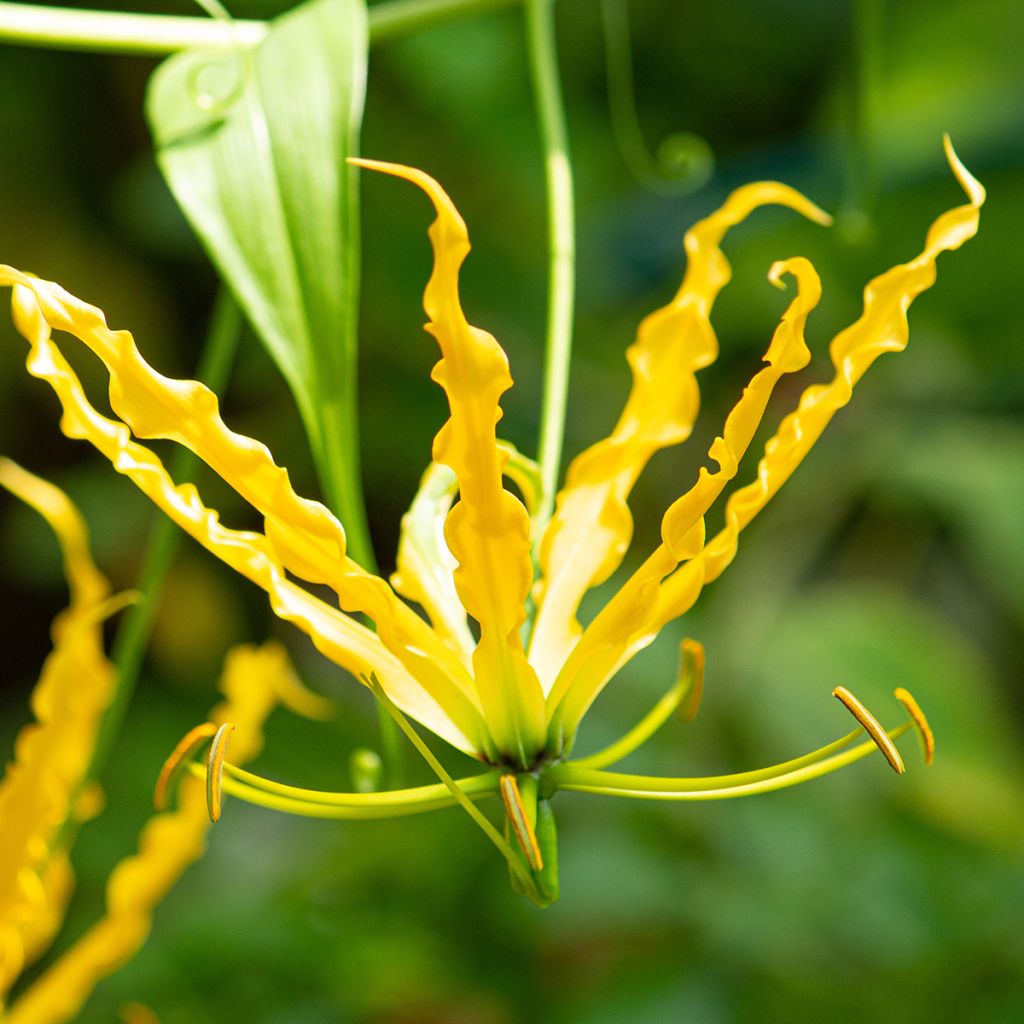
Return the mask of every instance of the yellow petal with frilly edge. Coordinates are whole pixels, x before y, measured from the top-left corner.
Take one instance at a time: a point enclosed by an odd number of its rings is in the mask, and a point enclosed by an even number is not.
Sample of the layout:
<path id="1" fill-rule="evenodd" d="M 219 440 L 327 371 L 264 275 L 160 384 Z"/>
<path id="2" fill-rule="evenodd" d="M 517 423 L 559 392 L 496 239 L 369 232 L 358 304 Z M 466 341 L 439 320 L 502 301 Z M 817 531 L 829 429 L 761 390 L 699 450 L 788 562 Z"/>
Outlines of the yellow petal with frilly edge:
<path id="1" fill-rule="evenodd" d="M 685 236 L 687 267 L 681 287 L 670 303 L 645 318 L 627 355 L 632 375 L 632 388 L 625 407 L 611 435 L 583 452 L 571 465 L 552 520 L 543 538 L 540 553 L 541 580 L 537 589 L 538 609 L 529 658 L 548 688 L 580 633 L 576 613 L 584 593 L 605 580 L 619 566 L 632 537 L 632 521 L 627 502 L 631 489 L 652 455 L 661 448 L 680 443 L 690 435 L 700 403 L 696 372 L 715 362 L 719 346 L 709 318 L 716 296 L 731 278 L 731 268 L 720 247 L 726 232 L 749 216 L 758 207 L 771 204 L 786 206 L 823 225 L 831 221 L 825 213 L 793 189 L 778 183 L 764 181 L 734 190 L 720 209 L 692 227 Z"/>
<path id="2" fill-rule="evenodd" d="M 432 201 L 437 216 L 429 231 L 435 264 L 424 294 L 424 308 L 429 319 L 426 329 L 436 338 L 442 354 L 431 375 L 447 394 L 451 415 L 434 440 L 434 459 L 455 471 L 460 496 L 447 517 L 444 530 L 449 549 L 458 563 L 453 579 L 461 604 L 480 626 L 480 639 L 473 655 L 474 679 L 491 734 L 501 752 L 527 765 L 544 744 L 546 719 L 541 686 L 523 651 L 520 634 L 532 576 L 529 515 L 520 501 L 502 485 L 508 453 L 497 441 L 496 426 L 501 417 L 500 396 L 513 385 L 505 353 L 492 335 L 467 323 L 459 298 L 459 270 L 470 248 L 465 224 L 448 196 L 433 178 L 414 168 L 357 159 L 356 165 L 403 178 L 420 187 Z"/>
<path id="3" fill-rule="evenodd" d="M 108 599 L 109 585 L 93 563 L 88 546 L 88 534 L 80 514 L 63 492 L 6 459 L 0 459 L 0 485 L 37 510 L 49 522 L 60 544 L 71 594 L 70 606 L 55 619 L 52 629 L 53 645 L 30 701 L 35 719 L 17 736 L 14 759 L 0 783 L 0 1002 L 24 966 L 59 923 L 72 881 L 67 861 L 54 843 L 66 822 L 76 820 L 76 800 L 91 759 L 101 718 L 113 694 L 114 672 L 103 651 L 102 624 L 105 617 L 124 604 L 123 598 Z"/>
<path id="4" fill-rule="evenodd" d="M 803 394 L 796 410 L 784 419 L 775 435 L 766 443 L 764 455 L 759 464 L 756 481 L 732 493 L 726 504 L 726 527 L 665 580 L 636 595 L 631 607 L 621 609 L 614 622 L 590 625 L 594 633 L 581 639 L 579 649 L 589 642 L 590 657 L 580 659 L 573 679 L 567 678 L 559 716 L 566 735 L 572 736 L 580 719 L 609 677 L 633 654 L 651 642 L 663 625 L 692 608 L 704 585 L 720 576 L 735 556 L 740 532 L 779 490 L 811 448 L 835 413 L 849 402 L 856 383 L 881 353 L 904 350 L 910 338 L 907 311 L 915 298 L 935 282 L 937 257 L 943 252 L 955 250 L 976 234 L 986 191 L 959 160 L 947 136 L 945 145 L 948 161 L 969 202 L 941 214 L 930 227 L 922 252 L 910 262 L 897 266 L 873 279 L 864 290 L 864 310 L 858 319 L 834 338 L 829 349 L 835 373 L 830 383 L 810 386 Z"/>
<path id="5" fill-rule="evenodd" d="M 684 560 L 699 553 L 705 541 L 704 517 L 733 477 L 761 421 L 776 384 L 785 374 L 800 371 L 811 358 L 804 337 L 807 319 L 822 295 L 819 278 L 809 262 L 800 257 L 773 264 L 768 279 L 781 288 L 783 275 L 794 276 L 799 291 L 784 314 L 764 358 L 765 366 L 753 377 L 726 420 L 722 435 L 714 440 L 708 454 L 719 466 L 714 473 L 702 467 L 692 488 L 669 507 L 662 521 L 662 543 L 596 617 L 566 662 L 549 696 L 549 705 L 554 711 L 571 686 L 581 686 L 581 677 L 607 679 L 620 658 L 623 638 L 628 636 L 655 597 L 659 583 Z"/>
<path id="6" fill-rule="evenodd" d="M 21 285 L 32 291 L 45 322 L 81 341 L 100 358 L 110 375 L 110 406 L 137 437 L 168 439 L 191 449 L 264 517 L 267 538 L 285 569 L 308 582 L 332 586 L 344 611 L 364 613 L 373 620 L 382 642 L 409 671 L 435 693 L 461 690 L 464 700 L 475 701 L 470 679 L 461 664 L 424 621 L 399 599 L 385 581 L 365 571 L 346 555 L 344 531 L 334 516 L 322 504 L 299 497 L 292 488 L 286 470 L 276 464 L 264 444 L 231 431 L 220 418 L 216 395 L 199 382 L 165 378 L 151 368 L 140 355 L 129 331 L 110 331 L 101 312 L 57 286 L 0 266 L 0 283 Z"/>
<path id="7" fill-rule="evenodd" d="M 27 364 L 30 373 L 51 384 L 64 410 L 60 426 L 67 436 L 88 440 L 123 474 L 133 481 L 159 508 L 221 560 L 268 592 L 275 614 L 306 632 L 322 654 L 359 677 L 375 671 L 395 703 L 444 739 L 471 754 L 484 752 L 486 739 L 478 709 L 446 673 L 435 671 L 415 679 L 374 633 L 289 580 L 277 547 L 259 532 L 230 530 L 219 523 L 217 513 L 204 505 L 193 485 L 176 486 L 155 454 L 131 439 L 127 426 L 100 414 L 88 401 L 78 379 L 54 343 L 39 299 L 43 298 L 55 320 L 62 323 L 62 315 L 52 308 L 62 292 L 54 286 L 0 267 L 0 280 L 16 279 L 13 304 L 16 325 L 32 346 Z"/>
<path id="8" fill-rule="evenodd" d="M 154 816 L 142 830 L 137 854 L 121 862 L 112 872 L 107 887 L 107 913 L 52 966 L 42 974 L 12 1006 L 4 1024 L 61 1024 L 77 1015 L 98 982 L 132 958 L 146 940 L 152 925 L 154 911 L 187 868 L 204 854 L 209 827 L 204 788 L 199 780 L 185 777 L 180 784 L 177 809 Z M 231 756 L 240 763 L 253 759 L 263 747 L 263 722 L 283 696 L 294 702 L 296 680 L 282 645 L 272 642 L 260 648 L 245 646 L 234 648 L 227 657 L 220 687 L 227 699 L 211 712 L 212 720 L 235 724 Z M 304 693 L 304 698 L 316 702 L 313 694 Z"/>

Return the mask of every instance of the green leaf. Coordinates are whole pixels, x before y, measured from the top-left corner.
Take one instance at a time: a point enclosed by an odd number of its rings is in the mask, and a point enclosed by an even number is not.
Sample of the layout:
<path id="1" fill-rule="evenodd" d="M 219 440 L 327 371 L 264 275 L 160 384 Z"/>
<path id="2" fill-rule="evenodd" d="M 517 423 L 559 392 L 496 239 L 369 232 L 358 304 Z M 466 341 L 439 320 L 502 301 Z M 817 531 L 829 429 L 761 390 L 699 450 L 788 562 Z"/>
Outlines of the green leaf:
<path id="1" fill-rule="evenodd" d="M 344 160 L 356 152 L 364 100 L 367 45 L 366 12 L 363 0 L 312 0 L 273 21 L 267 39 L 253 50 L 179 53 L 160 65 L 150 80 L 146 106 L 160 168 L 176 200 L 290 386 L 306 429 L 326 494 L 342 515 L 355 557 L 365 561 L 368 555 L 359 482 L 356 401 L 358 214 L 355 176 Z"/>

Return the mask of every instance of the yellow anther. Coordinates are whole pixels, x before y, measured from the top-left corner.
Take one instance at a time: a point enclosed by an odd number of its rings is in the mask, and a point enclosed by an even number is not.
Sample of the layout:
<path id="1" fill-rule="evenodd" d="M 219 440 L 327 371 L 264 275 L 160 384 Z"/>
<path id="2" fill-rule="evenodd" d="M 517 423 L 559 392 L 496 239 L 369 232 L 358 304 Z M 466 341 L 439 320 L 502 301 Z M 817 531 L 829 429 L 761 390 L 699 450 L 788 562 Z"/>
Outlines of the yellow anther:
<path id="1" fill-rule="evenodd" d="M 679 714 L 683 721 L 689 722 L 695 718 L 699 710 L 704 688 L 705 654 L 703 645 L 698 641 L 687 638 L 682 641 L 680 647 L 681 668 L 680 673 L 681 678 L 689 676 L 689 687 L 680 705 Z"/>
<path id="2" fill-rule="evenodd" d="M 880 723 L 868 710 L 863 703 L 844 687 L 839 686 L 833 690 L 833 694 L 858 721 L 881 751 L 895 772 L 902 774 L 905 770 L 905 765 L 897 748 Z"/>
<path id="3" fill-rule="evenodd" d="M 922 743 L 925 765 L 933 764 L 935 749 L 935 743 L 934 734 L 923 711 L 912 695 L 905 688 L 897 688 L 894 692 L 894 696 L 904 707 L 917 730 Z"/>
<path id="4" fill-rule="evenodd" d="M 222 783 L 223 767 L 229 739 L 235 728 L 233 724 L 225 723 L 218 728 L 210 747 L 207 762 L 206 788 L 208 813 L 212 822 L 216 823 L 221 815 Z"/>
<path id="5" fill-rule="evenodd" d="M 162 766 L 154 791 L 154 806 L 157 811 L 166 810 L 167 798 L 171 783 L 181 765 L 196 749 L 217 733 L 217 727 L 212 723 L 206 722 L 191 729 L 177 745 Z"/>
<path id="6" fill-rule="evenodd" d="M 515 775 L 502 775 L 499 781 L 501 794 L 507 815 L 518 842 L 531 868 L 535 871 L 543 870 L 543 859 L 533 826 L 529 820 Z"/>

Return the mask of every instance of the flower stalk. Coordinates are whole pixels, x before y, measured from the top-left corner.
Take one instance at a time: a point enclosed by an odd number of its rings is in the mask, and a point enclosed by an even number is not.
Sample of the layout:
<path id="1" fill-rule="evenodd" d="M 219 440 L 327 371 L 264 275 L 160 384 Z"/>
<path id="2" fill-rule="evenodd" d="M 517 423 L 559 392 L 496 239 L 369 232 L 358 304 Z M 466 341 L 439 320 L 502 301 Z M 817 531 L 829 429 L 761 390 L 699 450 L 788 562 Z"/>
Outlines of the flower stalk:
<path id="1" fill-rule="evenodd" d="M 554 18 L 554 0 L 525 0 L 527 45 L 538 127 L 543 149 L 547 213 L 548 300 L 545 348 L 545 367 L 539 429 L 540 439 L 538 460 L 541 474 L 541 506 L 536 517 L 536 530 L 540 535 L 551 516 L 560 473 L 561 454 L 564 439 L 572 342 L 575 284 L 575 231 L 573 178 L 565 125 L 564 106 L 559 80 Z"/>
<path id="2" fill-rule="evenodd" d="M 209 18 L 101 11 L 9 2 L 0 3 L 0 41 L 21 45 L 55 49 L 141 56 L 160 56 L 187 49 L 231 49 L 239 45 L 254 46 L 264 39 L 268 23 L 256 20 L 234 20 L 228 23 Z M 449 21 L 511 6 L 514 0 L 385 0 L 368 11 L 371 44 L 381 43 Z"/>

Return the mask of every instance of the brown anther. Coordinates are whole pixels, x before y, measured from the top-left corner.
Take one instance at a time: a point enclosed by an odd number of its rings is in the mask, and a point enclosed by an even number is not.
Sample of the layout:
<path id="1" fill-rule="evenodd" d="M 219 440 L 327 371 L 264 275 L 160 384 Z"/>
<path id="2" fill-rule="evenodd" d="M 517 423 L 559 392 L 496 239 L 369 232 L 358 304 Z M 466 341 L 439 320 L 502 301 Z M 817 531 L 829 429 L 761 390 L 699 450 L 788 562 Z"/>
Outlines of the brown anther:
<path id="1" fill-rule="evenodd" d="M 234 724 L 224 723 L 216 731 L 207 759 L 207 767 L 206 786 L 208 811 L 211 821 L 216 823 L 221 816 L 223 767 L 229 739 L 235 728 Z"/>
<path id="2" fill-rule="evenodd" d="M 905 770 L 905 765 L 897 748 L 880 723 L 868 710 L 863 703 L 844 687 L 839 686 L 833 690 L 833 694 L 858 721 L 886 758 L 893 770 L 901 775 Z"/>
<path id="3" fill-rule="evenodd" d="M 690 681 L 689 688 L 680 706 L 679 714 L 683 721 L 688 722 L 695 718 L 699 710 L 704 689 L 705 653 L 703 645 L 698 641 L 687 638 L 680 643 L 680 678 L 689 675 Z"/>
<path id="4" fill-rule="evenodd" d="M 507 816 L 520 847 L 533 871 L 543 870 L 543 859 L 534 830 L 529 821 L 515 775 L 508 774 L 500 777 L 499 786 Z"/>
<path id="5" fill-rule="evenodd" d="M 159 774 L 154 791 L 154 806 L 157 811 L 165 811 L 167 804 L 167 798 L 171 781 L 184 761 L 201 745 L 211 738 L 218 729 L 213 723 L 205 722 L 191 729 L 176 746 L 164 763 Z"/>
<path id="6" fill-rule="evenodd" d="M 904 707 L 911 719 L 919 734 L 922 744 L 925 764 L 930 765 L 934 762 L 935 744 L 934 734 L 923 711 L 912 695 L 905 688 L 897 688 L 894 692 L 894 696 Z"/>

